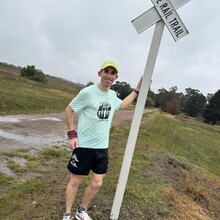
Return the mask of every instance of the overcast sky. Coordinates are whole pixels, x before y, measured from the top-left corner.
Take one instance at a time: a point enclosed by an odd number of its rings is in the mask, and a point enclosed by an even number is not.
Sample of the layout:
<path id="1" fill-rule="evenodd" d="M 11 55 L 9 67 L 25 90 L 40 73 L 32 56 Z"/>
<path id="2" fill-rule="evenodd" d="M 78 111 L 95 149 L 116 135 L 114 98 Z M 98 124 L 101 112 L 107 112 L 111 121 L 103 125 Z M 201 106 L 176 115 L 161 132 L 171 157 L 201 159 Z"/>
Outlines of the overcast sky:
<path id="1" fill-rule="evenodd" d="M 19 66 L 35 65 L 37 69 L 41 69 L 44 73 L 84 84 L 90 81 L 98 84 L 99 80 L 97 73 L 103 61 L 110 58 L 116 60 L 119 65 L 119 81 L 127 81 L 133 88 L 144 71 L 155 24 L 140 34 L 137 33 L 131 22 L 135 18 L 153 6 L 151 0 L 32 0 L 0 0 L 0 61 Z M 220 11 L 220 0 L 192 0 L 177 10 L 177 11 L 189 32 L 187 36 L 175 42 L 167 29 L 165 28 L 153 75 L 151 88 L 154 92 L 163 87 L 167 89 L 177 85 L 179 92 L 184 92 L 187 87 L 200 90 L 204 95 L 217 92 L 220 87 Z"/>

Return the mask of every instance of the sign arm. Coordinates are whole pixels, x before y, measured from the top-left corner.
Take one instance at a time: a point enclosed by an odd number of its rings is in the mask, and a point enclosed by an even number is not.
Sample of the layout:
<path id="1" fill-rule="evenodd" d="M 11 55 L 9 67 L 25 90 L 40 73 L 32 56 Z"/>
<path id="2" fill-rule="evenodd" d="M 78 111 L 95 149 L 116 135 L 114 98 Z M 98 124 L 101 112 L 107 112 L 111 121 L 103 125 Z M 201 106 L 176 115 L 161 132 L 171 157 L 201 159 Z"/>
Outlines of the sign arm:
<path id="1" fill-rule="evenodd" d="M 153 7 L 148 10 L 140 15 L 136 18 L 132 20 L 132 23 L 134 27 L 139 34 L 148 28 L 153 25 L 158 21 L 161 20 L 161 17 L 156 8 L 157 7 Z M 190 1 L 191 0 L 172 0 L 172 4 L 175 9 L 177 9 L 179 8 L 183 5 Z M 159 2 L 163 2 L 161 1 L 156 1 Z"/>
<path id="2" fill-rule="evenodd" d="M 111 212 L 110 219 L 114 220 L 118 219 L 121 206 L 126 186 L 129 173 L 133 155 L 136 142 L 141 121 L 148 92 L 156 60 L 159 49 L 160 44 L 164 28 L 164 22 L 161 20 L 156 23 L 156 24 L 152 41 L 144 73 L 142 84 L 136 106 L 132 122 L 130 131 L 126 148 L 121 170 L 115 195 Z"/>

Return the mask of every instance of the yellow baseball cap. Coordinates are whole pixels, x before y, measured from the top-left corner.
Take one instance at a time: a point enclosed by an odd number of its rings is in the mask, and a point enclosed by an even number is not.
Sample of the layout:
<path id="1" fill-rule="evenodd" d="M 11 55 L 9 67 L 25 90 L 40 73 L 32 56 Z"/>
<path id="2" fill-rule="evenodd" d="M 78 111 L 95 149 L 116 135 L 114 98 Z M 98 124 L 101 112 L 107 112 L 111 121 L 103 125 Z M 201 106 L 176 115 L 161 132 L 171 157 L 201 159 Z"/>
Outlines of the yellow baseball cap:
<path id="1" fill-rule="evenodd" d="M 111 60 L 107 60 L 105 61 L 104 61 L 101 67 L 101 70 L 107 68 L 107 67 L 111 67 L 115 68 L 118 73 L 118 65 L 115 61 Z"/>

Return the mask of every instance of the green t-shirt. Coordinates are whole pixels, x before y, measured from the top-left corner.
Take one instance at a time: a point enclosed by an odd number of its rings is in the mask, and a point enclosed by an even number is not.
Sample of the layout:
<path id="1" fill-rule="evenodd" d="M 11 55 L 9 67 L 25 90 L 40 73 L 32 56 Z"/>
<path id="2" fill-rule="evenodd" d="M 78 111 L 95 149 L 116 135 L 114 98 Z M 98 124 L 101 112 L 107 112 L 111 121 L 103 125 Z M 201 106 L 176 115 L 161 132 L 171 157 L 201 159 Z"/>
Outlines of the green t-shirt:
<path id="1" fill-rule="evenodd" d="M 122 101 L 118 98 L 114 90 L 109 90 L 108 92 L 104 92 L 99 89 L 97 85 L 92 85 L 81 90 L 75 98 L 69 104 L 75 113 L 79 113 L 78 129 L 77 130 L 78 133 L 79 147 L 83 148 L 87 148 L 102 149 L 108 148 L 109 140 L 109 132 L 114 112 L 120 108 Z"/>

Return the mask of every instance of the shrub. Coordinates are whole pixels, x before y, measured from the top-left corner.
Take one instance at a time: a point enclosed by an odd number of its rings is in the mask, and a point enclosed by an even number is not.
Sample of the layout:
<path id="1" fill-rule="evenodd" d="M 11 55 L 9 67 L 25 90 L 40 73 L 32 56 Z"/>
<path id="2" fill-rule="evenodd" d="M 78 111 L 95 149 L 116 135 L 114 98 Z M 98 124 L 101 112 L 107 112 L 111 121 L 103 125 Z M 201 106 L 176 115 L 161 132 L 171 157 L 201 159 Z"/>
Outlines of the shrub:
<path id="1" fill-rule="evenodd" d="M 22 77 L 26 77 L 26 78 L 36 81 L 46 83 L 47 81 L 45 74 L 40 70 L 36 69 L 34 65 L 29 66 L 29 65 L 26 67 L 22 68 L 20 74 Z"/>

